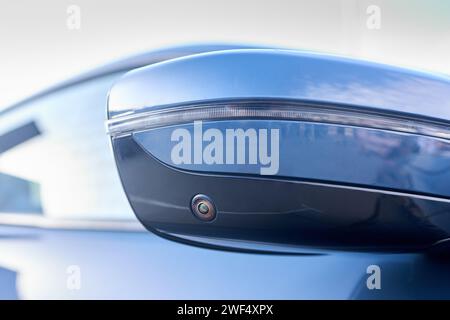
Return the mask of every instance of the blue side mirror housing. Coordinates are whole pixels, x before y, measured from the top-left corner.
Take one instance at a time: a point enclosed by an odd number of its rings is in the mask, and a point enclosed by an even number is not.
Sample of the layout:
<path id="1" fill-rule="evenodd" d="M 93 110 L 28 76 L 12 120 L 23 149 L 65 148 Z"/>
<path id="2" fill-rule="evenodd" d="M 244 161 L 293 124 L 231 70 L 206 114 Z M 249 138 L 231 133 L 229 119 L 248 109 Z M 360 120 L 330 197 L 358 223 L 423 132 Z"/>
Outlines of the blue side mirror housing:
<path id="1" fill-rule="evenodd" d="M 125 192 L 136 215 L 146 228 L 165 237 L 194 244 L 253 251 L 306 252 L 323 248 L 369 250 L 425 250 L 449 238 L 450 222 L 450 78 L 326 55 L 283 50 L 245 49 L 198 54 L 155 64 L 129 72 L 114 85 L 109 94 L 107 127 L 110 134 L 116 162 Z"/>

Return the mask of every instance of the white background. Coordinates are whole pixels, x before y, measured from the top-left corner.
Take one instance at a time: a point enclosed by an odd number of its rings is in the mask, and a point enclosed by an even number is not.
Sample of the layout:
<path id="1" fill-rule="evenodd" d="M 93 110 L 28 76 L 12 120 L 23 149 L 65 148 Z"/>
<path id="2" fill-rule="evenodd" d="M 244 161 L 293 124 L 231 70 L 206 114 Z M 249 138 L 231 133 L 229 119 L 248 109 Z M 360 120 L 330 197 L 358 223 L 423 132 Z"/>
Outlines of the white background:
<path id="1" fill-rule="evenodd" d="M 50 85 L 99 65 L 124 56 L 166 46 L 204 42 L 232 42 L 271 45 L 328 52 L 450 74 L 450 0 L 312 0 L 308 1 L 292 0 L 196 0 L 184 1 L 166 0 L 128 1 L 84 0 L 50 0 L 32 1 L 16 0 L 12 1 L 0 0 L 0 109 Z M 378 5 L 381 11 L 381 30 L 369 30 L 366 25 L 368 17 L 366 10 L 369 5 Z M 68 5 L 78 5 L 81 10 L 81 30 L 71 30 L 67 27 Z"/>

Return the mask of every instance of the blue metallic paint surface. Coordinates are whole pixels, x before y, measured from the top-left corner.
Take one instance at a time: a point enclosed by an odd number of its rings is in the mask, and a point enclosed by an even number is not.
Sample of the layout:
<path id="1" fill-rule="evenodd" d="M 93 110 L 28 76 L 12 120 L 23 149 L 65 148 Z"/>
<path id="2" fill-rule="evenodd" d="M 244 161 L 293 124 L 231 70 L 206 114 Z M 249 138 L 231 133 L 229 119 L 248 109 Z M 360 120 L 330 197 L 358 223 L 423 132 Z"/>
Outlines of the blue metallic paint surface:
<path id="1" fill-rule="evenodd" d="M 426 193 L 450 198 L 450 141 L 417 135 L 355 127 L 346 127 L 327 124 L 289 121 L 234 120 L 232 121 L 220 121 L 202 122 L 203 132 L 211 128 L 217 129 L 224 133 L 226 129 L 279 129 L 280 139 L 279 170 L 277 176 L 318 180 L 385 188 L 417 193 Z M 171 133 L 178 128 L 184 128 L 194 136 L 194 125 L 186 124 L 160 128 L 134 133 L 134 139 L 150 153 L 164 163 L 182 169 L 205 172 L 259 174 L 261 164 L 173 164 L 171 157 L 172 148 L 179 142 L 171 140 Z M 205 147 L 209 142 L 202 142 Z M 194 148 L 192 143 L 192 155 Z"/>
<path id="2" fill-rule="evenodd" d="M 123 114 L 150 110 L 155 107 L 180 103 L 214 100 L 247 98 L 288 99 L 370 107 L 375 109 L 409 113 L 450 121 L 450 78 L 443 76 L 435 76 L 385 65 L 348 59 L 332 56 L 285 50 L 250 49 L 222 51 L 201 54 L 170 60 L 135 70 L 124 75 L 111 91 L 109 97 L 109 118 Z"/>
<path id="3" fill-rule="evenodd" d="M 0 298 L 18 297 L 24 299 L 94 299 L 98 298 L 123 299 L 337 299 L 450 298 L 450 277 L 447 263 L 431 260 L 419 254 L 387 254 L 332 252 L 319 256 L 293 256 L 249 254 L 225 252 L 194 247 L 172 242 L 149 233 L 130 233 L 46 230 L 1 226 L 0 233 L 5 236 L 0 239 Z M 370 290 L 366 288 L 367 268 L 371 264 L 380 265 L 382 272 L 382 290 Z M 81 271 L 81 290 L 70 290 L 67 286 L 67 266 L 77 264 Z"/>

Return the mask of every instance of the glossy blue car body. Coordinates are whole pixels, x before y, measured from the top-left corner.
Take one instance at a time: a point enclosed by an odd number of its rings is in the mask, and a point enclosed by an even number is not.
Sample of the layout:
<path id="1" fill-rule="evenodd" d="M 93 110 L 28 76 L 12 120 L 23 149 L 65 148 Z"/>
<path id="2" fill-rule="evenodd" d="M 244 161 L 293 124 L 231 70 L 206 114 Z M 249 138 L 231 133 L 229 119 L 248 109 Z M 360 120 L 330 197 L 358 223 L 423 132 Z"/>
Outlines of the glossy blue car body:
<path id="1" fill-rule="evenodd" d="M 352 252 L 336 250 L 309 250 L 304 253 L 255 253 L 218 250 L 192 246 L 164 239 L 143 229 L 132 216 L 122 216 L 120 211 L 125 201 L 112 208 L 106 203 L 110 200 L 101 187 L 111 181 L 99 176 L 106 172 L 100 173 L 88 180 L 72 179 L 67 194 L 62 191 L 60 197 L 70 199 L 70 188 L 78 188 L 81 195 L 97 214 L 91 217 L 89 208 L 67 210 L 67 214 L 59 216 L 58 211 L 64 204 L 41 201 L 36 208 L 30 205 L 26 208 L 30 213 L 24 214 L 13 204 L 9 204 L 0 218 L 0 297 L 31 299 L 47 298 L 116 299 L 389 299 L 450 298 L 450 277 L 448 273 L 449 262 L 421 253 L 390 253 Z M 86 137 L 104 130 L 101 120 L 104 114 L 107 90 L 126 71 L 162 60 L 194 53 L 237 48 L 232 46 L 201 47 L 173 49 L 138 57 L 103 68 L 50 90 L 0 113 L 0 136 L 33 119 L 40 132 L 45 133 L 47 128 L 67 125 L 77 129 L 84 124 L 95 127 Z M 374 64 L 373 74 L 359 75 L 367 80 L 366 84 L 355 83 L 342 87 L 342 73 L 336 71 L 335 83 L 325 83 L 319 87 L 322 96 L 353 104 L 372 101 L 373 107 L 388 108 L 392 111 L 421 113 L 425 117 L 450 121 L 448 99 L 450 93 L 447 78 L 407 72 L 402 81 L 377 73 Z M 83 91 L 83 99 L 96 100 L 96 111 L 92 121 L 87 121 L 88 114 L 76 111 L 76 102 L 69 117 L 54 110 L 45 111 L 53 105 L 52 96 L 86 82 L 93 82 L 106 75 L 112 76 L 99 90 L 90 87 Z M 444 162 L 440 182 L 430 186 L 414 185 L 413 191 L 432 188 L 435 192 L 447 198 L 449 188 L 446 178 L 450 171 Z M 378 266 L 381 271 L 381 289 L 369 289 L 367 282 L 371 274 L 371 266 Z M 70 143 L 72 137 L 70 129 L 58 128 L 61 138 L 57 143 Z M 53 177 L 50 182 L 41 184 L 51 191 L 55 184 L 65 182 L 64 177 Z M 70 285 L 74 265 L 79 272 L 79 284 L 74 287 Z M 345 96 L 345 88 L 353 88 L 358 85 L 358 96 Z M 74 163 L 68 168 L 85 168 L 77 165 L 83 160 L 68 156 Z M 86 181 L 93 181 L 97 189 L 84 190 Z M 6 155 L 20 148 L 21 143 L 2 152 Z M 23 147 L 44 134 L 36 133 L 36 138 L 24 139 Z M 118 185 L 113 191 L 115 196 L 125 198 Z M 399 88 L 407 89 L 405 96 L 397 95 Z M 313 173 L 315 162 L 305 160 L 305 165 L 310 165 Z M 77 149 L 73 155 L 81 155 L 87 150 Z M 24 191 L 23 196 L 33 203 L 33 198 Z M 342 174 L 333 167 L 331 172 L 336 175 Z M 271 92 L 269 80 L 265 94 Z M 5 204 L 7 197 L 0 194 L 0 198 Z M 98 194 L 91 198 L 83 192 Z M 151 145 L 144 137 L 141 143 Z M 436 100 L 425 101 L 429 95 Z M 39 108 L 32 108 L 36 100 Z M 112 166 L 112 157 L 107 162 Z M 402 183 L 400 178 L 393 183 Z M 39 99 L 45 99 L 40 106 Z"/>

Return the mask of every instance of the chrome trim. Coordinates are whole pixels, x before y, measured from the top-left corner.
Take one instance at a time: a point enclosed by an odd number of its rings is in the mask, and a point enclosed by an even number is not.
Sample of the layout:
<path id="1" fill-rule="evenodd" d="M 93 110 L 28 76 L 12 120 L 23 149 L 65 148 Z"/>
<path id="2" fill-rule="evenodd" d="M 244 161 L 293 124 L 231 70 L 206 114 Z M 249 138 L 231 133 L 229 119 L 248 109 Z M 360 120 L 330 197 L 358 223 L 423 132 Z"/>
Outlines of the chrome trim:
<path id="1" fill-rule="evenodd" d="M 137 220 L 89 220 L 63 219 L 58 219 L 50 218 L 38 215 L 21 213 L 0 213 L 0 225 L 23 227 L 29 227 L 43 229 L 60 229 L 69 230 L 100 231 L 123 232 L 148 232 Z"/>

